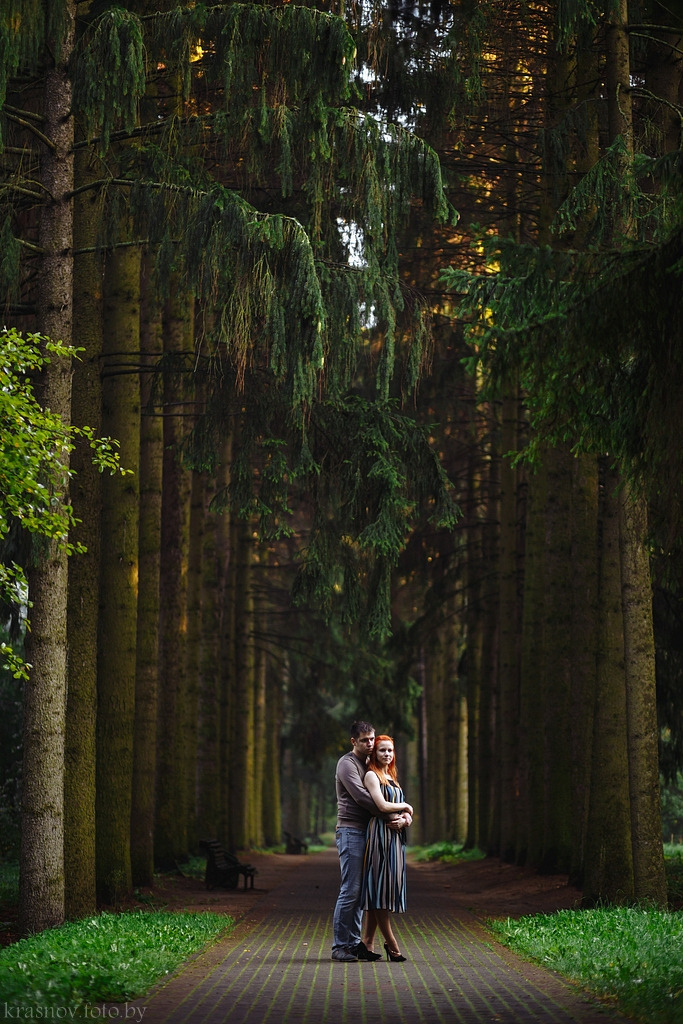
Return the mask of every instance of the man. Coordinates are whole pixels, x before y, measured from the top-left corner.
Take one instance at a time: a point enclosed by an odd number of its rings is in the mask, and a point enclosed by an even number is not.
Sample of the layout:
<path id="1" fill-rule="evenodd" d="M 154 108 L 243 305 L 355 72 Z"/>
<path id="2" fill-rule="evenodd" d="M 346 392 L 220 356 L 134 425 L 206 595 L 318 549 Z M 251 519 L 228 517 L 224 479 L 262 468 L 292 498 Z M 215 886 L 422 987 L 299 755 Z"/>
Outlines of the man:
<path id="1" fill-rule="evenodd" d="M 403 815 L 381 815 L 363 783 L 368 759 L 374 747 L 375 735 L 374 727 L 369 722 L 355 721 L 351 728 L 351 751 L 340 758 L 337 765 L 335 780 L 338 805 L 336 839 L 341 871 L 341 886 L 334 913 L 332 959 L 337 961 L 380 960 L 382 955 L 369 952 L 361 939 L 362 915 L 360 900 L 367 825 L 372 815 L 384 817 L 390 827 L 399 830 L 407 822 Z"/>

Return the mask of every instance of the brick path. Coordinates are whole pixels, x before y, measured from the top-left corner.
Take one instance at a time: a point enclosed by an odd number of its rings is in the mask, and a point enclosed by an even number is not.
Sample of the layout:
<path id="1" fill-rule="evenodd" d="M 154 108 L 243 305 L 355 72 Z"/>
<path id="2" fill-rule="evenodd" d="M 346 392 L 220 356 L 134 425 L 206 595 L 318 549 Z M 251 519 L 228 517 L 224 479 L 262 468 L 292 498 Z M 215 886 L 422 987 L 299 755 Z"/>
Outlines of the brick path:
<path id="1" fill-rule="evenodd" d="M 617 1020 L 612 1013 L 552 973 L 529 964 L 496 943 L 457 900 L 457 893 L 446 893 L 439 881 L 409 867 L 408 884 L 409 913 L 395 917 L 402 952 L 409 958 L 405 964 L 331 962 L 331 919 L 339 878 L 335 851 L 302 859 L 296 870 L 252 908 L 230 937 L 190 962 L 181 972 L 137 1004 L 145 1007 L 144 1024 L 374 1024 L 378 1022 L 409 1024 L 478 1024 L 482 1022 L 562 1024 L 605 1024 L 606 1018 Z"/>

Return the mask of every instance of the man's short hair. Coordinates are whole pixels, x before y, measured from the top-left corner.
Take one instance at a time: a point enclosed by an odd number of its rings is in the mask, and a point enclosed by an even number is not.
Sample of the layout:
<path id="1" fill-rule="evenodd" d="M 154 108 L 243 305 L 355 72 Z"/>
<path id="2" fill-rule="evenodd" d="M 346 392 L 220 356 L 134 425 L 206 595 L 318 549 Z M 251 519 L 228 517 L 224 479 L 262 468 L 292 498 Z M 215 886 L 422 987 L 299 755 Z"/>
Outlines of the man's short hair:
<path id="1" fill-rule="evenodd" d="M 366 721 L 358 720 L 360 721 L 354 721 L 351 727 L 350 735 L 353 740 L 357 739 L 362 735 L 376 732 L 375 731 L 374 726 Z"/>

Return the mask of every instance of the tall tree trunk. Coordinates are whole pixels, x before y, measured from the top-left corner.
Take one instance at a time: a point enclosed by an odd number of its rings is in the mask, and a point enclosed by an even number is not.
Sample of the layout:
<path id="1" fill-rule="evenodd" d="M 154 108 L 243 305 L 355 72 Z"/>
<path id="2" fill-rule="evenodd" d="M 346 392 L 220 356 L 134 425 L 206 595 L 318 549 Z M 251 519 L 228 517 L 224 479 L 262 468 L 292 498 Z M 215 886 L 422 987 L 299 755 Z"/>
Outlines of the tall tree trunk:
<path id="1" fill-rule="evenodd" d="M 466 694 L 461 690 L 459 697 L 459 720 L 457 794 L 457 810 L 455 822 L 455 839 L 459 842 L 464 844 L 467 838 L 469 785 L 468 784 L 468 708 Z"/>
<path id="2" fill-rule="evenodd" d="M 137 359 L 140 348 L 140 286 L 141 254 L 138 246 L 115 249 L 107 259 L 104 296 L 103 399 L 102 429 L 106 435 L 119 439 L 122 465 L 131 473 L 106 476 L 102 480 L 101 559 L 98 663 L 96 842 L 98 892 L 108 902 L 116 902 L 132 888 L 130 846 L 136 670 L 138 562 L 140 419 L 140 382 L 138 373 L 120 372 L 121 365 Z"/>
<path id="3" fill-rule="evenodd" d="M 572 846 L 571 751 L 569 728 L 571 677 L 571 627 L 572 593 L 571 537 L 572 456 L 567 446 L 549 450 L 547 454 L 544 577 L 544 712 L 543 721 L 544 743 L 544 844 L 541 870 L 546 873 L 565 872 L 569 870 Z"/>
<path id="4" fill-rule="evenodd" d="M 543 758 L 543 734 L 538 722 L 543 720 L 544 694 L 545 690 L 543 669 L 544 619 L 544 582 L 546 471 L 544 460 L 536 471 L 529 472 L 525 544 L 525 563 L 520 677 L 520 807 L 518 863 L 538 867 L 543 857 Z"/>
<path id="5" fill-rule="evenodd" d="M 255 613 L 254 618 L 255 627 L 254 646 L 254 765 L 253 793 L 250 810 L 250 846 L 259 847 L 264 845 L 263 814 L 263 796 L 266 729 L 267 650 L 265 644 L 265 637 L 267 629 L 267 613 L 265 593 L 265 573 L 267 566 L 267 551 L 264 547 L 259 554 L 254 592 Z"/>
<path id="6" fill-rule="evenodd" d="M 229 557 L 223 599 L 221 634 L 220 720 L 219 751 L 222 833 L 230 850 L 237 850 L 237 820 L 233 812 L 233 787 L 242 784 L 237 777 L 237 771 L 233 756 L 233 736 L 234 732 L 236 685 L 235 681 L 236 659 L 235 651 L 236 635 L 237 582 L 238 542 L 238 527 L 234 513 L 223 517 L 229 525 Z"/>
<path id="7" fill-rule="evenodd" d="M 152 400 L 154 373 L 152 369 L 163 353 L 161 305 L 154 292 L 152 281 L 153 257 L 148 253 L 143 260 L 141 316 L 141 361 L 144 369 L 141 377 L 140 504 L 138 541 L 139 545 L 139 572 L 137 629 L 135 718 L 132 810 L 131 815 L 131 854 L 133 882 L 137 885 L 152 885 L 154 870 L 154 820 L 160 587 L 160 566 L 163 446 L 163 419 Z"/>
<path id="8" fill-rule="evenodd" d="M 428 708 L 427 698 L 428 676 L 425 651 L 424 647 L 420 647 L 417 665 L 417 676 L 421 691 L 417 706 L 418 736 L 418 751 L 419 801 L 418 805 L 420 841 L 423 846 L 429 841 L 429 789 L 428 785 L 429 757 Z"/>
<path id="9" fill-rule="evenodd" d="M 493 425 L 494 435 L 490 443 L 485 519 L 482 531 L 481 596 L 481 612 L 483 619 L 479 724 L 479 847 L 490 855 L 498 855 L 500 850 L 500 765 L 497 739 L 500 722 L 498 679 L 499 651 L 499 586 L 500 468 L 500 445 L 499 426 L 497 422 Z"/>
<path id="10" fill-rule="evenodd" d="M 609 139 L 612 143 L 619 134 L 625 139 L 628 152 L 632 155 L 634 142 L 633 137 L 632 101 L 630 66 L 630 49 L 628 27 L 628 0 L 617 0 L 611 6 L 608 17 L 605 36 L 606 50 L 606 79 Z"/>
<path id="11" fill-rule="evenodd" d="M 64 918 L 64 755 L 67 671 L 66 666 L 67 619 L 67 558 L 64 546 L 52 541 L 41 563 L 29 572 L 29 595 L 32 602 L 31 627 L 26 646 L 28 662 L 33 666 L 24 694 L 22 811 L 20 887 L 20 922 L 24 934 L 60 924 Z M 45 75 L 42 131 L 55 145 L 41 154 L 41 183 L 50 198 L 41 211 L 39 242 L 44 252 L 39 283 L 39 326 L 43 335 L 68 344 L 72 343 L 73 233 L 73 201 L 67 198 L 74 185 L 72 91 L 66 67 L 74 44 L 76 4 L 71 0 L 62 0 L 59 42 L 51 40 L 55 63 Z M 42 406 L 59 415 L 67 425 L 71 420 L 71 361 L 53 358 L 44 371 L 37 390 Z"/>
<path id="12" fill-rule="evenodd" d="M 167 301 L 163 319 L 164 353 L 178 360 L 175 372 L 165 370 L 163 432 L 164 438 L 162 501 L 160 587 L 162 596 L 159 625 L 159 663 L 157 739 L 155 845 L 155 861 L 159 867 L 170 868 L 187 855 L 186 743 L 184 733 L 186 709 L 187 582 L 190 505 L 190 473 L 181 462 L 178 447 L 185 435 L 184 403 L 189 392 L 186 380 L 190 367 L 189 357 L 193 350 L 194 301 L 178 288 L 177 281 L 173 297 Z"/>
<path id="13" fill-rule="evenodd" d="M 652 615 L 652 594 L 648 551 L 646 547 L 647 527 L 647 507 L 643 498 L 634 496 L 625 483 L 620 502 L 620 549 L 625 658 L 626 698 L 634 888 L 635 899 L 654 902 L 663 907 L 667 907 L 667 889 L 662 848 L 654 642 Z"/>
<path id="14" fill-rule="evenodd" d="M 67 920 L 96 913 L 95 844 L 97 666 L 97 638 L 99 601 L 101 474 L 93 462 L 91 448 L 86 439 L 80 439 L 71 457 L 71 501 L 78 523 L 72 532 L 72 541 L 84 545 L 86 552 L 70 558 L 68 570 L 68 684 L 66 717 L 64 866 L 65 870 L 65 907 Z M 101 419 L 102 283 L 102 260 L 93 252 L 84 252 L 75 259 L 73 293 L 79 297 L 74 310 L 74 333 L 84 351 L 73 365 L 72 420 L 78 426 L 91 426 L 99 436 Z M 74 210 L 74 249 L 95 247 L 99 210 L 93 193 L 87 192 L 77 197 Z M 100 176 L 92 154 L 81 149 L 75 159 L 75 187 Z"/>
<path id="15" fill-rule="evenodd" d="M 189 850 L 195 853 L 198 849 L 196 788 L 197 780 L 198 704 L 202 625 L 202 564 L 204 540 L 205 492 L 205 475 L 194 470 L 192 474 L 189 539 L 186 672 L 187 679 L 186 728 L 186 763 L 187 821 L 186 826 Z"/>
<path id="16" fill-rule="evenodd" d="M 426 652 L 426 688 L 425 695 L 429 756 L 427 764 L 427 842 L 435 842 L 445 838 L 444 801 L 444 770 L 445 764 L 443 678 L 443 651 L 441 639 L 441 630 L 437 630 L 432 642 Z"/>
<path id="17" fill-rule="evenodd" d="M 584 874 L 584 904 L 590 906 L 599 901 L 621 903 L 630 901 L 634 895 L 628 764 L 623 628 L 619 542 L 619 498 L 615 493 L 618 482 L 617 472 L 609 469 L 605 472 L 599 588 L 598 654 L 591 782 Z"/>
<path id="18" fill-rule="evenodd" d="M 230 786 L 233 839 L 236 849 L 247 849 L 249 840 L 249 807 L 253 798 L 254 782 L 254 648 L 253 640 L 254 606 L 252 573 L 253 543 L 250 524 L 241 520 L 236 525 L 237 540 L 236 549 L 235 581 L 234 702 L 232 755 L 233 769 Z"/>
<path id="19" fill-rule="evenodd" d="M 502 456 L 500 474 L 500 565 L 499 588 L 500 640 L 499 673 L 500 704 L 501 822 L 500 854 L 503 861 L 514 862 L 517 854 L 519 694 L 517 582 L 517 471 L 507 453 L 517 449 L 519 404 L 515 388 L 502 402 Z"/>
<path id="20" fill-rule="evenodd" d="M 273 665 L 269 665 L 267 670 L 266 729 L 265 757 L 263 779 L 263 817 L 264 839 L 266 845 L 277 845 L 281 841 L 282 833 L 281 810 L 281 746 L 280 742 L 282 719 L 282 688 L 278 672 Z"/>
<path id="21" fill-rule="evenodd" d="M 479 484 L 474 452 L 470 452 L 468 460 L 468 474 L 466 514 L 468 518 L 466 556 L 466 603 L 465 608 L 466 648 L 465 659 L 468 723 L 468 817 L 465 847 L 470 850 L 478 847 L 480 835 L 479 813 L 480 809 L 480 787 L 479 770 L 481 678 L 483 637 L 483 613 L 481 605 L 482 583 L 482 529 L 478 514 Z"/>
<path id="22" fill-rule="evenodd" d="M 221 672 L 221 613 L 228 559 L 230 514 L 220 514 L 209 506 L 218 493 L 224 493 L 229 483 L 232 440 L 230 436 L 223 444 L 222 455 L 217 478 L 206 480 L 205 501 L 205 523 L 202 565 L 202 628 L 198 710 L 197 811 L 197 833 L 207 838 L 217 837 L 221 832 L 220 753 L 219 749 Z"/>
<path id="23" fill-rule="evenodd" d="M 598 583 L 598 465 L 595 455 L 581 454 L 573 462 L 572 501 L 572 547 L 571 556 L 573 596 L 571 630 L 571 704 L 570 721 L 572 772 L 572 816 L 573 828 L 570 879 L 574 885 L 582 886 L 590 789 L 591 758 L 596 685 L 597 657 Z"/>

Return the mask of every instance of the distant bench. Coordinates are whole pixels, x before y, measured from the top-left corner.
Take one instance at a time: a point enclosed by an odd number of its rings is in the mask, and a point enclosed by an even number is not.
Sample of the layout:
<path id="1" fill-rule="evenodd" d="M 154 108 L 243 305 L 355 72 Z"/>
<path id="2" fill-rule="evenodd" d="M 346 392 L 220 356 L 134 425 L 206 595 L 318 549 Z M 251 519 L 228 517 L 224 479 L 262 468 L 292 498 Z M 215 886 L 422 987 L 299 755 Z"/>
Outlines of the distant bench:
<path id="1" fill-rule="evenodd" d="M 237 888 L 240 874 L 244 877 L 244 888 L 254 888 L 254 877 L 257 872 L 256 868 L 248 864 L 243 864 L 232 854 L 224 849 L 217 840 L 202 840 L 199 844 L 200 848 L 205 851 L 207 859 L 205 877 L 206 888 L 210 890 L 218 886 L 233 889 Z"/>

